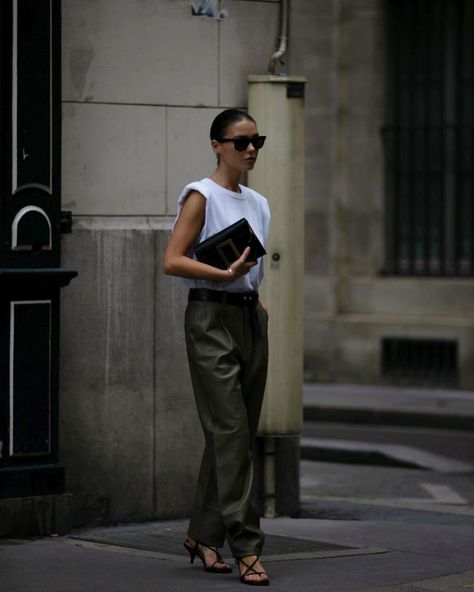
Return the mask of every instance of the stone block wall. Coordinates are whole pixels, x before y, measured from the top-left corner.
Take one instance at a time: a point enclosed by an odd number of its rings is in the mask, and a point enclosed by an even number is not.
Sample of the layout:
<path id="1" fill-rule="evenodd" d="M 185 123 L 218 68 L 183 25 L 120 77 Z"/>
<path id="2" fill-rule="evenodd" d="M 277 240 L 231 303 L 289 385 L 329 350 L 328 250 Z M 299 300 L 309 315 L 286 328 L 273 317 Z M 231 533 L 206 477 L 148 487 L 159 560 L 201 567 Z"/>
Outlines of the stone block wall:
<path id="1" fill-rule="evenodd" d="M 386 239 L 385 223 L 384 160 L 382 133 L 385 118 L 386 58 L 385 1 L 381 0 L 293 0 L 291 4 L 290 53 L 290 72 L 307 77 L 306 108 L 306 154 L 305 255 L 305 372 L 307 380 L 372 383 L 388 380 L 382 374 L 382 340 L 387 337 L 456 341 L 458 345 L 459 388 L 474 389 L 474 373 L 471 360 L 474 347 L 474 280 L 470 278 L 437 278 L 391 277 L 384 275 Z"/>
<path id="2" fill-rule="evenodd" d="M 192 16 L 189 0 L 63 0 L 63 148 L 62 189 L 63 209 L 73 211 L 74 229 L 63 241 L 63 264 L 79 270 L 79 277 L 63 292 L 61 367 L 61 459 L 66 465 L 75 523 L 107 522 L 186 514 L 190 507 L 199 454 L 191 456 L 185 452 L 190 440 L 196 450 L 202 443 L 187 373 L 182 332 L 185 291 L 179 281 L 161 276 L 161 259 L 175 210 L 176 198 L 184 183 L 210 174 L 215 166 L 207 135 L 211 121 L 222 108 L 247 105 L 247 75 L 265 73 L 278 36 L 279 0 L 222 0 L 220 6 L 229 12 L 226 20 Z M 472 358 L 474 350 L 474 281 L 470 279 L 386 277 L 383 273 L 385 254 L 385 206 L 382 135 L 385 104 L 385 59 L 384 0 L 291 0 L 289 50 L 280 69 L 306 78 L 305 327 L 305 364 L 307 380 L 381 382 L 381 344 L 384 336 L 456 340 L 459 348 L 459 387 L 474 389 Z"/>
<path id="3" fill-rule="evenodd" d="M 217 112 L 228 107 L 246 107 L 248 74 L 264 74 L 276 42 L 279 19 L 278 1 L 229 1 L 227 20 L 191 16 L 191 3 L 186 0 L 62 0 L 63 96 L 62 209 L 72 211 L 74 223 L 72 235 L 64 235 L 62 265 L 78 270 L 79 276 L 62 295 L 61 342 L 61 460 L 66 466 L 67 488 L 71 493 L 71 526 L 187 515 L 191 506 L 202 443 L 186 362 L 183 329 L 186 292 L 181 282 L 161 274 L 161 261 L 175 211 L 177 195 L 187 182 L 212 174 L 215 162 L 209 144 L 209 127 Z"/>

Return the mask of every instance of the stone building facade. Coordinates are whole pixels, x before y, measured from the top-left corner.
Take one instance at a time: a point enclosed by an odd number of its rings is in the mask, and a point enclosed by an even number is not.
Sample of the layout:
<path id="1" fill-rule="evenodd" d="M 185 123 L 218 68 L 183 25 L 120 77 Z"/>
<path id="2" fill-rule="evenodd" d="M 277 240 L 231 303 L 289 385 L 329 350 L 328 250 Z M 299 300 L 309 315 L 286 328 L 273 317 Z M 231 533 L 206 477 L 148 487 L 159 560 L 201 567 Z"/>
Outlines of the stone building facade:
<path id="1" fill-rule="evenodd" d="M 68 487 L 73 493 L 72 524 L 137 520 L 186 514 L 191 503 L 202 439 L 194 408 L 185 358 L 181 323 L 186 295 L 181 283 L 161 275 L 161 259 L 173 218 L 177 194 L 186 182 L 211 173 L 214 163 L 208 144 L 208 129 L 213 118 L 223 107 L 247 107 L 247 75 L 265 73 L 279 33 L 279 0 L 221 0 L 220 4 L 183 0 L 62 0 L 63 69 L 63 209 L 73 211 L 74 231 L 63 239 L 63 264 L 80 272 L 77 281 L 63 296 L 61 344 L 61 459 L 67 467 Z M 463 276 L 387 273 L 386 264 L 389 253 L 386 158 L 383 130 L 387 123 L 389 43 L 386 24 L 390 0 L 291 0 L 289 50 L 279 70 L 306 77 L 306 185 L 305 368 L 307 380 L 373 382 L 397 380 L 384 356 L 386 340 L 456 343 L 455 386 L 474 388 L 474 282 L 471 271 Z M 216 5 L 215 16 L 193 15 L 192 6 Z M 415 380 L 415 374 L 403 376 L 401 380 Z"/>

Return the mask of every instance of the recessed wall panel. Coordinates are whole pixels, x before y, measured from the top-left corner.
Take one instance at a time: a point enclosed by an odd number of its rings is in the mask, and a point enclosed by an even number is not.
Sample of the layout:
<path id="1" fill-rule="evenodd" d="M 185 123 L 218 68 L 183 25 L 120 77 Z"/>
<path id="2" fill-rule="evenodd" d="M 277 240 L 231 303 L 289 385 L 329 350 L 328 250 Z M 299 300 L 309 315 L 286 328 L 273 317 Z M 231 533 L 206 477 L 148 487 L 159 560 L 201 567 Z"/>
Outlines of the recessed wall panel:
<path id="1" fill-rule="evenodd" d="M 47 454 L 51 451 L 51 301 L 46 300 L 38 301 L 11 301 L 10 335 L 10 456 L 24 455 Z"/>
<path id="2" fill-rule="evenodd" d="M 52 122 L 51 105 L 52 91 L 51 62 L 51 3 L 47 2 L 48 7 L 45 11 L 45 1 L 31 0 L 16 0 L 13 4 L 13 48 L 12 52 L 13 102 L 12 109 L 13 159 L 12 191 L 15 193 L 25 187 L 36 186 L 51 194 L 51 126 Z"/>

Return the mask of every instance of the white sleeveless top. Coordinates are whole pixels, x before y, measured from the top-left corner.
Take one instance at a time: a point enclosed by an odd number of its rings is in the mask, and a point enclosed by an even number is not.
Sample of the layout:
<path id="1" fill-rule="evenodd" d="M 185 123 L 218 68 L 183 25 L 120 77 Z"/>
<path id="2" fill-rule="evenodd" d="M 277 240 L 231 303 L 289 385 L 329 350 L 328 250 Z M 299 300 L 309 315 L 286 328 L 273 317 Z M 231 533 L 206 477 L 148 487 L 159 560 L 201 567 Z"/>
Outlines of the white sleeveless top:
<path id="1" fill-rule="evenodd" d="M 205 178 L 200 181 L 189 183 L 183 190 L 178 199 L 178 215 L 190 192 L 194 190 L 200 193 L 206 198 L 205 217 L 205 222 L 197 241 L 199 243 L 242 218 L 246 218 L 263 246 L 267 243 L 270 218 L 270 214 L 267 200 L 257 192 L 243 185 L 239 185 L 240 193 L 234 192 L 222 187 L 209 178 Z M 257 291 L 264 275 L 263 264 L 264 257 L 260 257 L 256 265 L 246 275 L 231 282 L 222 282 L 207 280 L 185 279 L 186 285 L 191 288 L 204 288 L 232 292 L 240 292 Z"/>

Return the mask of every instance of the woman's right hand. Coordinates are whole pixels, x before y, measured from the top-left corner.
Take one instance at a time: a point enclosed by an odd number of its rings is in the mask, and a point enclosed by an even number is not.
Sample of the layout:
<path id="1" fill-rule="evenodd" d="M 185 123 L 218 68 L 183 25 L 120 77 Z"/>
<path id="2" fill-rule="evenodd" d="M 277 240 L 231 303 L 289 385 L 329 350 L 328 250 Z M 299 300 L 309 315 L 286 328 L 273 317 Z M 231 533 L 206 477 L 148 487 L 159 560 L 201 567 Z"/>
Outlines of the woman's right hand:
<path id="1" fill-rule="evenodd" d="M 232 281 L 241 277 L 247 274 L 257 263 L 256 261 L 247 261 L 247 258 L 250 253 L 251 249 L 250 247 L 246 247 L 242 254 L 240 258 L 235 261 L 230 265 L 228 269 L 229 273 L 229 281 Z"/>

